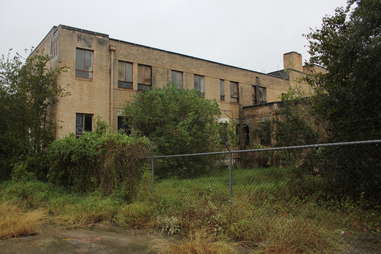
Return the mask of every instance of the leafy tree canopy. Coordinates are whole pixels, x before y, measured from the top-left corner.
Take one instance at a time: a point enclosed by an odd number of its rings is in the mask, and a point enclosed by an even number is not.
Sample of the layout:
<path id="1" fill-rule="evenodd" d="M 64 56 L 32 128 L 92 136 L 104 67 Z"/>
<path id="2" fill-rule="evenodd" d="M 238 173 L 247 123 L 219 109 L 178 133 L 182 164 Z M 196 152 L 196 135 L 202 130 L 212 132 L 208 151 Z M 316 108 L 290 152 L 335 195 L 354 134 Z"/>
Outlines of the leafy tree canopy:
<path id="1" fill-rule="evenodd" d="M 136 97 L 134 102 L 128 104 L 125 110 L 128 120 L 128 124 L 141 135 L 148 137 L 156 146 L 156 152 L 162 154 L 177 154 L 214 151 L 219 142 L 218 137 L 218 125 L 216 120 L 220 113 L 219 108 L 216 102 L 205 99 L 195 90 L 179 89 L 172 87 L 162 89 L 156 89 L 139 93 Z M 161 160 L 157 172 L 159 176 L 181 176 L 188 177 L 198 175 L 207 170 L 211 160 L 207 158 L 198 157 L 197 159 L 187 159 L 183 158 L 177 159 Z"/>
<path id="2" fill-rule="evenodd" d="M 13 55 L 9 54 L 7 57 L 3 56 L 0 60 L 0 162 L 0 179 L 8 177 L 13 163 L 33 154 L 41 153 L 54 138 L 54 129 L 55 125 L 54 120 L 50 115 L 58 97 L 64 94 L 62 89 L 58 87 L 56 82 L 57 76 L 65 68 L 49 68 L 49 57 L 38 55 L 31 56 L 24 60 L 21 55 L 17 54 Z"/>
<path id="3" fill-rule="evenodd" d="M 345 141 L 381 138 L 381 24 L 381 0 L 352 0 L 348 2 L 347 8 L 338 8 L 333 16 L 328 16 L 323 19 L 322 27 L 313 31 L 307 35 L 309 42 L 309 51 L 311 55 L 311 63 L 322 65 L 327 69 L 327 73 L 321 74 L 310 82 L 317 88 L 318 95 L 314 103 L 316 112 L 328 121 L 328 137 L 330 141 Z M 349 194 L 355 197 L 365 197 L 378 202 L 381 195 L 381 165 L 380 146 L 356 146 L 327 149 L 325 160 L 325 173 L 332 183 L 333 191 L 339 195 Z"/>

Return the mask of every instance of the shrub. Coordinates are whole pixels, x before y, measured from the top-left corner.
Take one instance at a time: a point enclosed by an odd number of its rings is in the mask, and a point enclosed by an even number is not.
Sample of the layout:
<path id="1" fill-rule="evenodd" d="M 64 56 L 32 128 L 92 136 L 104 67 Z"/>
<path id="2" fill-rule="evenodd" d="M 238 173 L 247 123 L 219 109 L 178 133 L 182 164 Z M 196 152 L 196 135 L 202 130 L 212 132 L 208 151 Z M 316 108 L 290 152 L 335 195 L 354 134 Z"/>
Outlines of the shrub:
<path id="1" fill-rule="evenodd" d="M 205 152 L 216 150 L 219 143 L 218 136 L 218 124 L 216 120 L 220 113 L 217 103 L 203 98 L 196 90 L 178 89 L 171 87 L 161 89 L 156 89 L 137 94 L 134 102 L 128 104 L 125 111 L 129 124 L 137 134 L 146 136 L 155 144 L 157 152 L 161 154 L 175 154 Z M 174 158 L 157 160 L 155 171 L 156 175 L 162 177 L 174 176 L 187 177 L 194 177 L 202 174 L 208 171 L 215 164 L 215 158 L 201 157 L 196 159 L 184 158 Z"/>
<path id="2" fill-rule="evenodd" d="M 147 154 L 149 150 L 149 141 L 145 138 L 130 137 L 125 135 L 112 133 L 103 134 L 91 133 L 86 133 L 78 138 L 72 135 L 60 140 L 55 141 L 49 146 L 47 155 L 49 164 L 48 181 L 55 184 L 80 192 L 89 192 L 98 190 L 105 194 L 110 194 L 117 190 L 125 192 L 125 198 L 130 199 L 136 194 L 138 185 L 143 173 L 142 167 L 145 161 L 144 158 Z"/>

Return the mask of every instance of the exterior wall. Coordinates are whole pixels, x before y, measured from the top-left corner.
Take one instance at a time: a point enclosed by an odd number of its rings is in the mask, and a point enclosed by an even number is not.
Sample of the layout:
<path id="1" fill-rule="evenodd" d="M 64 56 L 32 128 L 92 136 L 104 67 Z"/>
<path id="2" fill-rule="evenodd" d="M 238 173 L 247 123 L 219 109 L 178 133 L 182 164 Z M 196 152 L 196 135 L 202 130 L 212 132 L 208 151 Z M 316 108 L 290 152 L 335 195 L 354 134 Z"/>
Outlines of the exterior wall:
<path id="1" fill-rule="evenodd" d="M 117 65 L 117 61 L 120 60 L 134 63 L 134 74 L 136 74 L 137 64 L 143 64 L 152 66 L 153 88 L 160 88 L 164 87 L 170 82 L 171 74 L 171 70 L 183 72 L 183 87 L 187 89 L 194 89 L 193 78 L 194 74 L 200 75 L 204 76 L 205 88 L 205 98 L 217 101 L 223 114 L 221 117 L 235 119 L 239 119 L 239 114 L 240 106 L 252 105 L 253 101 L 252 97 L 253 93 L 252 85 L 256 83 L 256 78 L 259 77 L 261 81 L 261 85 L 267 88 L 267 97 L 268 101 L 275 101 L 279 100 L 281 94 L 287 91 L 289 87 L 289 81 L 273 77 L 265 74 L 254 72 L 244 70 L 202 60 L 140 46 L 116 40 L 110 40 L 110 44 L 116 49 L 114 64 Z M 117 88 L 117 74 L 114 74 L 114 79 L 113 83 L 114 91 L 114 116 L 132 98 L 137 89 L 137 80 L 133 78 L 133 90 Z M 231 102 L 230 95 L 230 81 L 239 82 L 240 92 L 240 103 Z M 224 79 L 225 91 L 225 101 L 220 101 L 219 81 Z"/>
<path id="2" fill-rule="evenodd" d="M 289 80 L 276 77 L 262 73 L 217 63 L 210 61 L 122 41 L 111 39 L 107 35 L 60 25 L 56 28 L 52 29 L 40 44 L 38 52 L 49 54 L 50 39 L 53 30 L 58 28 L 58 54 L 54 61 L 61 66 L 68 66 L 68 71 L 61 74 L 58 80 L 60 86 L 64 88 L 69 95 L 59 99 L 56 109 L 56 117 L 59 127 L 55 136 L 59 138 L 69 134 L 75 132 L 75 119 L 76 113 L 89 113 L 94 115 L 94 128 L 96 116 L 109 123 L 115 130 L 117 126 L 117 116 L 126 104 L 131 101 L 137 92 L 138 82 L 138 64 L 148 65 L 152 67 L 152 88 L 164 88 L 171 80 L 171 70 L 183 71 L 183 88 L 188 89 L 194 89 L 193 79 L 195 74 L 204 76 L 205 92 L 205 97 L 218 103 L 222 113 L 221 117 L 241 121 L 250 115 L 242 114 L 242 107 L 253 105 L 253 89 L 252 85 L 259 84 L 267 89 L 267 102 L 279 101 L 281 94 L 287 92 L 290 87 L 297 83 L 298 79 L 304 75 L 301 71 L 294 71 Z M 75 62 L 76 48 L 88 49 L 93 51 L 93 78 L 89 80 L 76 77 L 75 72 Z M 133 89 L 118 88 L 118 60 L 133 63 Z M 238 82 L 240 96 L 239 103 L 231 101 L 230 90 L 230 81 Z M 225 90 L 225 101 L 221 101 L 219 88 L 220 80 L 224 80 Z"/>
<path id="3" fill-rule="evenodd" d="M 247 126 L 249 128 L 250 142 L 251 145 L 256 144 L 260 144 L 257 136 L 255 132 L 261 122 L 265 120 L 269 120 L 273 119 L 277 111 L 281 105 L 281 102 L 272 102 L 274 103 L 269 103 L 262 105 L 244 107 L 242 115 L 244 120 L 242 122 L 243 126 Z M 241 148 L 247 148 L 244 143 L 245 136 L 241 134 L 240 140 Z"/>
<path id="4" fill-rule="evenodd" d="M 70 133 L 75 132 L 75 119 L 76 113 L 85 113 L 94 114 L 93 121 L 98 117 L 108 122 L 109 116 L 110 78 L 109 72 L 110 66 L 109 45 L 109 41 L 107 36 L 85 34 L 77 31 L 69 30 L 59 27 L 59 55 L 58 60 L 61 65 L 68 67 L 68 71 L 63 73 L 59 77 L 58 82 L 65 90 L 69 95 L 58 99 L 56 118 L 58 122 L 57 137 L 62 137 Z M 76 47 L 80 48 L 93 50 L 93 78 L 89 80 L 76 77 L 75 72 Z"/>

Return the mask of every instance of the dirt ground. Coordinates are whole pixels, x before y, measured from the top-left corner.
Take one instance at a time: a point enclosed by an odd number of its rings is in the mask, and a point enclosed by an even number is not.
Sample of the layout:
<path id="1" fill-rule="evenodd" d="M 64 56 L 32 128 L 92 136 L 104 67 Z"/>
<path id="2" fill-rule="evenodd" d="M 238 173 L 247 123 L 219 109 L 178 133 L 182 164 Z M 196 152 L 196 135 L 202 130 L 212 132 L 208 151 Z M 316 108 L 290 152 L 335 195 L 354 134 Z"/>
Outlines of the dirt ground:
<path id="1" fill-rule="evenodd" d="M 0 240 L 0 253 L 3 254 L 38 254 L 42 253 L 47 254 L 77 254 L 81 253 L 102 254 L 126 254 L 153 254 L 152 247 L 157 241 L 165 239 L 160 234 L 141 231 L 126 230 L 116 227 L 98 225 L 95 227 L 84 229 L 67 229 L 55 226 L 46 225 L 42 228 L 40 233 L 35 235 L 4 240 Z M 377 254 L 381 253 L 381 235 L 377 234 L 367 233 L 350 234 L 344 233 L 343 238 L 351 247 L 342 254 Z"/>
<path id="2" fill-rule="evenodd" d="M 0 240 L 0 254 L 16 254 L 23 253 L 38 254 L 42 253 L 47 254 L 75 254 L 80 253 L 107 254 L 111 253 L 116 254 L 128 253 L 129 254 L 146 254 L 153 253 L 151 249 L 155 241 L 163 237 L 158 234 L 154 234 L 145 232 L 133 231 L 128 231 L 117 228 L 104 226 L 99 226 L 89 229 L 67 229 L 50 226 L 44 226 L 39 234 L 35 235 L 4 240 Z"/>

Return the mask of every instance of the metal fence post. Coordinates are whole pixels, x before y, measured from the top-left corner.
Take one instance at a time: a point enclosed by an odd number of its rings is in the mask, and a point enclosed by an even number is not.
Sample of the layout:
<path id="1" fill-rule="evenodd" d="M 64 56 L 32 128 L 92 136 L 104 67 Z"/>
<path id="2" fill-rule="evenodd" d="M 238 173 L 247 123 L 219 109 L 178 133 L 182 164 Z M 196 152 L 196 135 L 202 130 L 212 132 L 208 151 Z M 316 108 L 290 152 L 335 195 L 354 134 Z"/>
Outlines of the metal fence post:
<path id="1" fill-rule="evenodd" d="M 232 187 L 233 181 L 233 176 L 232 172 L 233 166 L 233 153 L 231 153 L 229 166 L 229 193 L 232 198 L 233 194 L 233 185 Z"/>
<path id="2" fill-rule="evenodd" d="M 152 156 L 151 161 L 151 171 L 152 177 L 152 181 L 151 185 L 152 183 L 152 188 L 151 188 L 153 192 L 154 187 L 154 183 L 155 181 L 154 176 L 155 178 L 154 171 L 154 159 Z"/>

